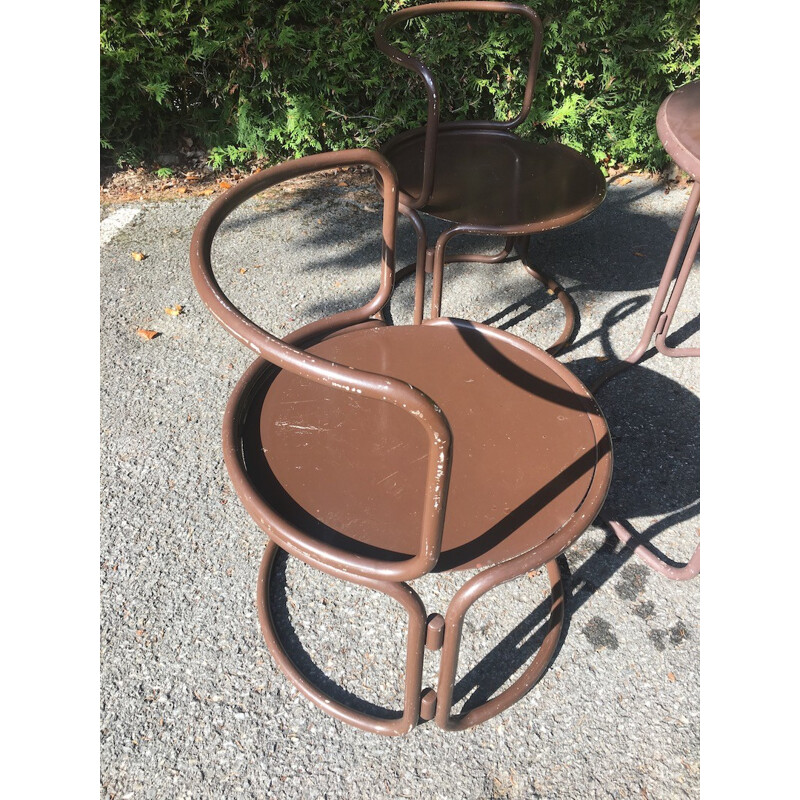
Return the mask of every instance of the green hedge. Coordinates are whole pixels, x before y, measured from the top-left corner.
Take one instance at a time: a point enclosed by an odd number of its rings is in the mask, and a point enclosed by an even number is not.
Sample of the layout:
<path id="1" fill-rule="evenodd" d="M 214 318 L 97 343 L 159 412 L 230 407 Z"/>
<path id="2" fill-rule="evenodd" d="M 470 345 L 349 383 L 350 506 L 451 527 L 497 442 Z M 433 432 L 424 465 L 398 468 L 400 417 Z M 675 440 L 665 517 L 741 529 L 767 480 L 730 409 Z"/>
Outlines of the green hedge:
<path id="1" fill-rule="evenodd" d="M 181 134 L 203 144 L 214 166 L 245 161 L 254 154 L 277 160 L 324 150 L 378 145 L 397 132 L 425 121 L 425 93 L 417 77 L 392 63 L 374 47 L 372 35 L 376 22 L 392 11 L 413 4 L 404 0 L 291 0 L 287 2 L 231 0 L 101 0 L 101 145 L 105 156 L 129 164 L 175 148 Z M 544 47 L 532 114 L 520 131 L 522 136 L 556 138 L 602 160 L 656 169 L 667 162 L 655 132 L 655 115 L 660 102 L 672 89 L 699 76 L 699 0 L 544 0 L 531 4 L 545 23 Z M 521 17 L 453 14 L 413 22 L 399 32 L 434 70 L 443 92 L 443 119 L 467 115 L 473 118 L 506 118 L 518 104 L 524 82 L 524 56 L 531 37 Z"/>

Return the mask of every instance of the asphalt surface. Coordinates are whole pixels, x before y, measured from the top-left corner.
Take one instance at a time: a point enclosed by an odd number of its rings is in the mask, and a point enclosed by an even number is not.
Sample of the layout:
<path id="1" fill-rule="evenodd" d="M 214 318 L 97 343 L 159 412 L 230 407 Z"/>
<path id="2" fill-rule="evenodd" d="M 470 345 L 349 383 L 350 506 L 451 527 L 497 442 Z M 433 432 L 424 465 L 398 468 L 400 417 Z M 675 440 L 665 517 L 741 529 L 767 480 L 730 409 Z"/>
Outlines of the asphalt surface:
<path id="1" fill-rule="evenodd" d="M 275 665 L 261 636 L 254 604 L 256 578 L 265 536 L 241 508 L 221 460 L 220 427 L 227 397 L 253 356 L 214 321 L 195 293 L 187 264 L 191 233 L 209 199 L 127 206 L 125 225 L 109 234 L 109 220 L 121 207 L 103 208 L 101 383 L 101 797 L 122 800 L 145 798 L 666 798 L 699 796 L 699 579 L 673 583 L 647 570 L 597 521 L 564 556 L 569 573 L 566 629 L 556 658 L 537 686 L 511 709 L 466 733 L 448 733 L 426 723 L 400 739 L 365 734 L 331 718 L 301 697 Z M 377 285 L 380 219 L 378 198 L 368 190 L 338 186 L 334 176 L 330 189 L 277 192 L 248 201 L 219 231 L 214 251 L 222 286 L 244 311 L 277 335 L 368 299 Z M 628 184 L 612 183 L 603 206 L 581 223 L 533 238 L 534 260 L 568 287 L 581 313 L 577 340 L 560 358 L 587 384 L 636 345 L 688 194 L 636 175 Z M 679 564 L 689 558 L 699 541 L 699 360 L 653 356 L 597 392 L 615 443 L 615 471 L 605 513 L 626 521 Z M 278 622 L 295 656 L 329 692 L 363 703 L 396 708 L 400 698 L 404 618 L 392 602 L 287 559 L 279 571 Z M 511 682 L 531 656 L 547 607 L 547 580 L 542 572 L 495 589 L 467 615 L 456 692 L 462 703 L 478 702 Z M 556 338 L 563 323 L 561 307 L 515 261 L 504 265 L 454 264 L 446 269 L 443 313 L 495 324 L 544 347 Z M 672 344 L 699 344 L 699 260 L 693 269 L 673 326 Z M 429 611 L 441 611 L 464 574 L 423 578 L 414 584 Z M 391 314 L 397 324 L 411 320 L 411 281 L 397 288 Z M 398 264 L 408 263 L 414 252 L 413 233 L 402 223 Z M 437 657 L 428 656 L 423 685 L 435 685 Z M 469 249 L 493 250 L 498 242 L 478 238 Z M 136 334 L 139 327 L 159 333 L 148 341 Z M 178 304 L 183 312 L 172 317 L 163 310 Z"/>

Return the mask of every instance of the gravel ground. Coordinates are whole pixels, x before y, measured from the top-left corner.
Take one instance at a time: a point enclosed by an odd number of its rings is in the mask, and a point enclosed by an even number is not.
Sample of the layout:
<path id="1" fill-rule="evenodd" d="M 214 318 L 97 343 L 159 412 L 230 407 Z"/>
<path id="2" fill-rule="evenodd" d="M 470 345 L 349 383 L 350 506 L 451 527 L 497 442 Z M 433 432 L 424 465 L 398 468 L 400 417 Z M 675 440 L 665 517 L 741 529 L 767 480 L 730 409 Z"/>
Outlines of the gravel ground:
<path id="1" fill-rule="evenodd" d="M 139 212 L 101 250 L 102 337 L 101 342 L 101 797 L 122 800 L 145 798 L 666 798 L 699 796 L 699 580 L 673 583 L 647 570 L 598 522 L 564 556 L 570 574 L 566 631 L 556 658 L 537 686 L 511 709 L 466 733 L 447 733 L 428 723 L 404 737 L 388 739 L 360 732 L 328 717 L 300 696 L 275 665 L 261 637 L 254 605 L 255 582 L 265 537 L 244 511 L 230 485 L 221 457 L 220 427 L 227 396 L 253 356 L 214 321 L 194 292 L 188 265 L 189 240 L 208 198 L 122 206 Z M 252 199 L 219 232 L 215 249 L 221 284 L 246 313 L 280 336 L 323 314 L 361 303 L 375 291 L 379 253 L 379 203 L 371 190 L 338 186 L 334 177 L 330 189 L 299 188 Z M 587 383 L 634 348 L 689 192 L 635 176 L 629 183 L 613 182 L 600 210 L 575 226 L 533 238 L 534 258 L 569 288 L 580 310 L 581 326 L 574 345 L 559 358 Z M 691 556 L 699 537 L 699 360 L 658 356 L 608 383 L 598 394 L 615 442 L 615 471 L 606 513 L 623 518 L 679 563 Z M 294 560 L 284 562 L 275 603 L 299 660 L 315 662 L 319 680 L 340 696 L 355 693 L 366 703 L 397 705 L 405 619 L 388 600 L 329 578 Z M 546 607 L 547 578 L 541 573 L 494 590 L 467 615 L 456 696 L 467 705 L 494 692 L 518 675 L 535 643 Z M 447 268 L 443 313 L 495 324 L 544 347 L 557 337 L 563 321 L 560 306 L 514 262 L 499 266 L 455 264 Z M 694 268 L 673 326 L 673 343 L 699 344 L 699 262 Z M 429 611 L 440 611 L 463 576 L 429 576 L 414 583 Z M 391 311 L 396 324 L 411 319 L 411 281 L 399 286 Z M 413 232 L 402 224 L 398 264 L 409 262 L 414 251 Z M 434 685 L 438 656 L 428 656 L 424 685 Z M 497 242 L 480 239 L 470 243 L 489 252 Z M 159 332 L 149 341 L 135 334 L 138 327 Z M 178 304 L 184 313 L 169 317 L 163 309 Z M 106 221 L 120 206 L 102 209 Z"/>

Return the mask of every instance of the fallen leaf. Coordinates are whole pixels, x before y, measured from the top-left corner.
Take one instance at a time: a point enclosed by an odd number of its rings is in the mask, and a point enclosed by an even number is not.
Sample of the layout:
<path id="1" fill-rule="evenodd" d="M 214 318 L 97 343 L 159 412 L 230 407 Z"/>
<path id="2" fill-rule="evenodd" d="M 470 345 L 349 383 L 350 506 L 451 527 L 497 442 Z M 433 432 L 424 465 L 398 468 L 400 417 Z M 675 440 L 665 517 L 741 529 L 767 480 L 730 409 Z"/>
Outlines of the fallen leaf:
<path id="1" fill-rule="evenodd" d="M 141 338 L 149 341 L 160 334 L 156 331 L 138 328 L 136 332 Z"/>
<path id="2" fill-rule="evenodd" d="M 632 178 L 628 177 L 623 177 L 616 183 L 620 186 L 622 186 L 626 185 L 632 181 Z"/>
<path id="3" fill-rule="evenodd" d="M 228 189 L 232 188 L 232 184 L 228 182 L 223 180 L 219 184 L 222 189 Z"/>
<path id="4" fill-rule="evenodd" d="M 171 316 L 176 316 L 180 315 L 183 311 L 183 307 L 178 304 L 169 307 L 165 307 L 164 312 Z"/>
<path id="5" fill-rule="evenodd" d="M 131 252 L 131 257 L 136 261 L 141 261 L 147 258 L 147 255 L 141 252 Z"/>
<path id="6" fill-rule="evenodd" d="M 646 257 L 645 254 L 642 253 L 637 251 L 634 251 L 633 254 L 634 256 L 641 257 Z"/>
<path id="7" fill-rule="evenodd" d="M 183 186 L 184 187 L 179 187 L 177 190 L 178 193 L 183 194 L 187 192 L 187 187 Z"/>
<path id="8" fill-rule="evenodd" d="M 608 356 L 602 355 L 604 356 L 598 356 L 594 358 L 598 362 L 604 362 L 609 360 L 609 356 Z"/>
<path id="9" fill-rule="evenodd" d="M 240 268 L 239 273 L 241 274 L 245 274 L 247 271 L 247 269 L 245 268 Z"/>
<path id="10" fill-rule="evenodd" d="M 673 672 L 669 672 L 667 676 L 668 678 L 671 682 L 675 682 L 676 678 Z"/>
<path id="11" fill-rule="evenodd" d="M 253 265 L 252 269 L 253 268 L 260 268 L 263 266 L 260 264 L 256 265 Z"/>
<path id="12" fill-rule="evenodd" d="M 197 193 L 202 196 L 207 196 L 213 194 L 214 190 L 213 188 L 210 188 Z"/>
<path id="13" fill-rule="evenodd" d="M 342 187 L 346 187 L 347 185 L 347 183 L 343 181 L 339 181 L 341 182 L 338 182 L 337 186 Z"/>

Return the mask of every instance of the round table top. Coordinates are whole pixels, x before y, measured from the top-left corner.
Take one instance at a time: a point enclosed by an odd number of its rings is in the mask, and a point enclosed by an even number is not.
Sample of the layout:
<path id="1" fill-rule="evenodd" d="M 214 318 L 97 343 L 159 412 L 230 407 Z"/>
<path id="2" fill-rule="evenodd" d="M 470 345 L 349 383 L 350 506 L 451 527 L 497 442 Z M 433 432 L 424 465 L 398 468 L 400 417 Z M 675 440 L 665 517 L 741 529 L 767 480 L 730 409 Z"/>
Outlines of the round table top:
<path id="1" fill-rule="evenodd" d="M 657 132 L 667 152 L 679 167 L 696 180 L 700 180 L 700 79 L 675 90 L 663 101 L 657 116 Z"/>

